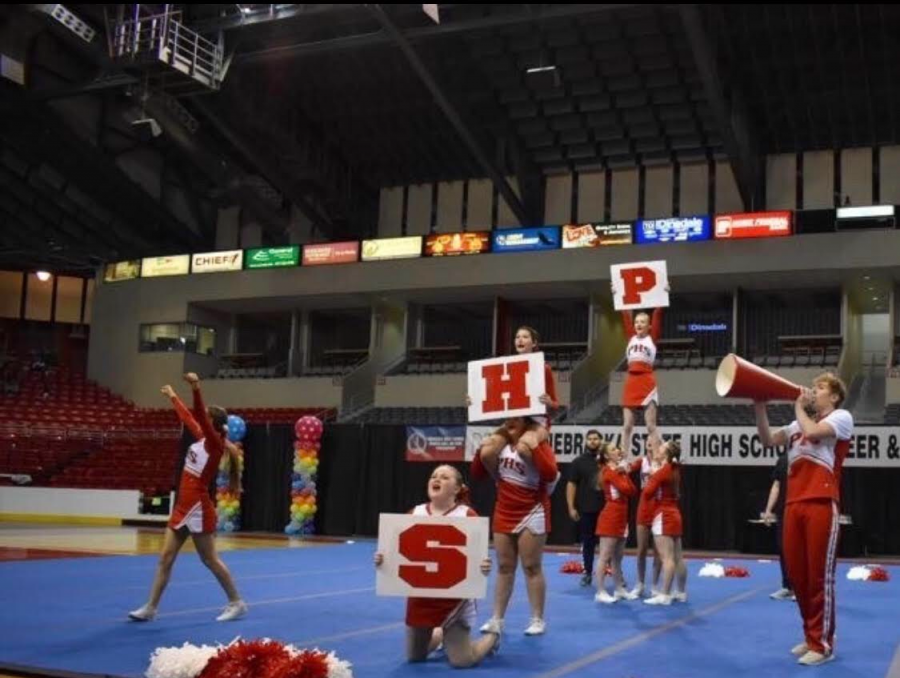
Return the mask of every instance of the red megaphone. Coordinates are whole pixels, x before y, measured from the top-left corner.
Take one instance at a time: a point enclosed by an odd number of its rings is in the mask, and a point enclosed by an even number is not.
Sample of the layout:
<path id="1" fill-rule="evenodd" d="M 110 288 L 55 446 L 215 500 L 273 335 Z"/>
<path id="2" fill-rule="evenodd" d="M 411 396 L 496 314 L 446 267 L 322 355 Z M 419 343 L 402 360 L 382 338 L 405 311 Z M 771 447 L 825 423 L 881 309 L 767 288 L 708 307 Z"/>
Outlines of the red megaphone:
<path id="1" fill-rule="evenodd" d="M 728 354 L 721 362 L 716 375 L 716 389 L 719 396 L 733 398 L 746 398 L 755 401 L 788 400 L 793 401 L 801 394 L 801 387 L 760 367 L 733 354 Z"/>

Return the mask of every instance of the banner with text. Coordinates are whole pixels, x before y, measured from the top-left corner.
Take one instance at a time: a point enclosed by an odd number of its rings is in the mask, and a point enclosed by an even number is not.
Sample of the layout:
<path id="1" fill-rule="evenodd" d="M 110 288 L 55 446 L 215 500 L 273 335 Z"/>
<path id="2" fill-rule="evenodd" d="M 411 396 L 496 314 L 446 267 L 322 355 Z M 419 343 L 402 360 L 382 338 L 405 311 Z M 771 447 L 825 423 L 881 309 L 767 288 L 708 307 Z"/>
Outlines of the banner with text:
<path id="1" fill-rule="evenodd" d="M 728 466 L 771 466 L 784 449 L 763 447 L 754 427 L 678 427 L 664 430 L 663 438 L 680 440 L 682 448 L 682 460 L 687 465 Z M 900 431 L 895 427 L 870 426 L 855 428 L 850 451 L 844 466 L 870 468 L 900 468 Z M 587 432 L 593 429 L 599 431 L 603 440 L 619 443 L 621 439 L 621 428 L 608 426 L 573 426 L 557 425 L 552 428 L 550 435 L 558 463 L 569 463 L 583 452 Z M 491 433 L 496 427 L 468 426 L 466 433 L 466 459 L 471 460 L 484 437 Z M 634 431 L 631 454 L 642 454 L 647 434 L 642 427 Z"/>
<path id="2" fill-rule="evenodd" d="M 406 427 L 407 437 L 406 461 L 417 462 L 464 462 L 465 427 L 461 426 L 441 427 L 430 427 L 426 426 L 412 427 Z"/>

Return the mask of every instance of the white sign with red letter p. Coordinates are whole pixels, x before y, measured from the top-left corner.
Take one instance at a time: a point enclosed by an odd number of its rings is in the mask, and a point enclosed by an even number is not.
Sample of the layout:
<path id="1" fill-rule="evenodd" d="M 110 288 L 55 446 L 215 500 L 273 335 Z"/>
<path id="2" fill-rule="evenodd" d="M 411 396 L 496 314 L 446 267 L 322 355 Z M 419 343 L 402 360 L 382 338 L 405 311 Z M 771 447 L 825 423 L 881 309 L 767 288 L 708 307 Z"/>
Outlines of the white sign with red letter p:
<path id="1" fill-rule="evenodd" d="M 453 518 L 437 516 L 415 516 L 407 514 L 381 514 L 379 518 L 378 551 L 383 554 L 384 561 L 377 570 L 376 583 L 376 595 L 383 596 L 470 599 L 485 598 L 487 591 L 487 576 L 481 572 L 481 562 L 488 557 L 489 533 L 489 522 L 487 517 Z"/>
<path id="2" fill-rule="evenodd" d="M 666 261 L 650 261 L 611 266 L 611 275 L 614 297 L 615 310 L 627 310 L 663 307 L 669 307 L 668 279 Z"/>
<path id="3" fill-rule="evenodd" d="M 539 352 L 468 362 L 468 393 L 471 403 L 468 409 L 468 421 L 473 422 L 506 418 L 546 414 L 546 405 L 542 404 L 539 399 L 546 392 L 544 360 L 544 354 Z"/>

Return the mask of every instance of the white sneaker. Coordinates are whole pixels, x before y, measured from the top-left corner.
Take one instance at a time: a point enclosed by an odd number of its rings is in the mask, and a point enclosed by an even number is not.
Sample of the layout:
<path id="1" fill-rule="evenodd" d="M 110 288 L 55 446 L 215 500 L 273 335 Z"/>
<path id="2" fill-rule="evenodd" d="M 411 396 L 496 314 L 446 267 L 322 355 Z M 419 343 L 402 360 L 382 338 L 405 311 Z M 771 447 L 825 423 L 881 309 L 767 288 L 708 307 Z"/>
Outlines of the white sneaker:
<path id="1" fill-rule="evenodd" d="M 657 593 L 657 595 L 643 601 L 645 604 L 652 605 L 660 605 L 667 606 L 671 605 L 672 601 L 672 595 L 666 595 L 661 593 Z"/>
<path id="2" fill-rule="evenodd" d="M 774 600 L 789 600 L 795 597 L 793 593 L 790 589 L 782 588 L 777 591 L 772 593 L 769 597 Z"/>
<path id="3" fill-rule="evenodd" d="M 151 621 L 155 618 L 157 612 L 155 607 L 154 608 L 145 603 L 145 605 L 133 611 L 129 612 L 128 616 L 131 620 L 144 622 Z"/>
<path id="4" fill-rule="evenodd" d="M 246 615 L 249 609 L 248 605 L 244 601 L 240 600 L 239 601 L 229 603 L 221 614 L 216 619 L 216 621 L 232 621 L 237 619 Z"/>
<path id="5" fill-rule="evenodd" d="M 609 604 L 613 604 L 617 602 L 619 598 L 610 595 L 607 591 L 603 590 L 598 592 L 595 596 L 594 600 L 598 603 Z"/>
<path id="6" fill-rule="evenodd" d="M 672 597 L 674 602 L 683 603 L 687 603 L 688 599 L 688 596 L 686 592 L 675 592 Z"/>
<path id="7" fill-rule="evenodd" d="M 504 626 L 504 620 L 492 616 L 485 624 L 481 626 L 480 631 L 482 633 L 492 633 L 498 635 L 502 633 Z"/>
<path id="8" fill-rule="evenodd" d="M 642 597 L 644 592 L 644 588 L 643 584 L 637 583 L 630 593 L 635 596 L 634 600 L 635 599 Z"/>
<path id="9" fill-rule="evenodd" d="M 529 636 L 542 635 L 545 633 L 546 628 L 546 624 L 544 620 L 534 616 L 530 621 L 529 626 L 525 629 L 524 634 Z"/>
<path id="10" fill-rule="evenodd" d="M 795 656 L 800 657 L 808 653 L 809 649 L 806 642 L 803 642 L 796 645 L 791 649 L 791 653 Z"/>
<path id="11" fill-rule="evenodd" d="M 824 654 L 810 650 L 798 659 L 798 664 L 809 666 L 817 666 L 828 662 L 834 659 L 834 653 Z"/>
<path id="12" fill-rule="evenodd" d="M 650 596 L 652 597 L 656 597 L 662 595 L 662 592 L 656 588 L 655 587 L 651 587 L 650 592 Z"/>
<path id="13" fill-rule="evenodd" d="M 625 600 L 630 601 L 637 600 L 639 596 L 635 593 L 633 591 L 631 592 L 624 588 L 617 588 L 615 591 L 614 596 L 616 600 Z"/>

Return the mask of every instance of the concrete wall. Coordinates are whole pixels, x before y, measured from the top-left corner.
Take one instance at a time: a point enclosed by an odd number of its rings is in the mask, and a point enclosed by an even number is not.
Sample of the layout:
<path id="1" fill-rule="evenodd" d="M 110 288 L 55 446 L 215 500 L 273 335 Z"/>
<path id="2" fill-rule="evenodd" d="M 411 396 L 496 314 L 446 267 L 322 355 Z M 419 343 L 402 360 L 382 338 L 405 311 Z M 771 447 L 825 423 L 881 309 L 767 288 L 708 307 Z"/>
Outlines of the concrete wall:
<path id="1" fill-rule="evenodd" d="M 292 408 L 313 407 L 321 407 L 336 408 L 340 406 L 342 389 L 339 379 L 336 383 L 331 377 L 305 377 L 301 378 L 271 379 L 243 379 L 227 380 L 219 379 L 204 381 L 203 386 L 206 402 L 218 404 L 226 408 L 271 408 L 288 407 Z"/>
<path id="2" fill-rule="evenodd" d="M 55 522 L 83 522 L 83 519 L 117 519 L 139 517 L 140 492 L 136 490 L 105 490 L 81 489 L 17 487 L 4 487 L 0 495 L 0 520 L 26 519 L 30 521 L 39 521 L 42 517 Z"/>
<path id="3" fill-rule="evenodd" d="M 89 377 L 135 401 L 146 401 L 163 380 L 176 380 L 185 366 L 183 354 L 138 354 L 139 325 L 143 323 L 201 320 L 228 324 L 222 317 L 201 318 L 200 308 L 207 304 L 251 299 L 285 304 L 284 308 L 325 307 L 347 307 L 349 298 L 358 302 L 378 296 L 429 298 L 447 301 L 473 293 L 489 297 L 501 290 L 533 289 L 541 284 L 583 293 L 607 294 L 609 265 L 647 258 L 665 258 L 679 289 L 729 289 L 736 286 L 791 286 L 799 278 L 807 285 L 833 286 L 844 277 L 860 273 L 900 277 L 900 231 L 867 231 L 741 242 L 707 242 L 686 244 L 550 251 L 531 255 L 422 259 L 339 266 L 253 271 L 138 280 L 98 285 L 93 298 Z M 831 252 L 828 269 L 823 269 L 821 251 Z M 397 346 L 405 348 L 405 341 L 398 340 Z M 521 265 L 526 260 L 540 265 Z"/>
<path id="4" fill-rule="evenodd" d="M 888 376 L 886 384 L 886 403 L 891 404 L 900 403 L 900 373 L 896 376 Z"/>

